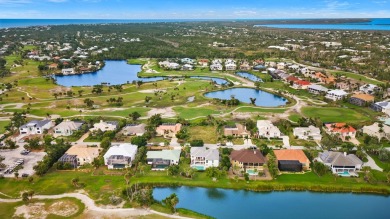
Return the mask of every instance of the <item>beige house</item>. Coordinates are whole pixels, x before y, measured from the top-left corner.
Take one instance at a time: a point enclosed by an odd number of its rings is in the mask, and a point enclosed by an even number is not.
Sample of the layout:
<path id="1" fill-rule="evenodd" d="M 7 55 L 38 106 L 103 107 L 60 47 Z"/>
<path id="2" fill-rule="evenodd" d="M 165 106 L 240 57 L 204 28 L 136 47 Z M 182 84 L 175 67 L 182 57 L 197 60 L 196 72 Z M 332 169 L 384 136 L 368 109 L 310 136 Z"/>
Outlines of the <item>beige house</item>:
<path id="1" fill-rule="evenodd" d="M 66 151 L 64 155 L 59 159 L 59 162 L 68 163 L 69 163 L 75 168 L 79 166 L 81 166 L 85 164 L 91 164 L 95 158 L 99 156 L 99 148 L 97 147 L 92 147 L 84 145 L 74 145 Z"/>
<path id="2" fill-rule="evenodd" d="M 182 125 L 179 123 L 173 124 L 175 123 L 164 123 L 156 128 L 157 135 L 167 137 L 174 137 L 181 129 Z"/>

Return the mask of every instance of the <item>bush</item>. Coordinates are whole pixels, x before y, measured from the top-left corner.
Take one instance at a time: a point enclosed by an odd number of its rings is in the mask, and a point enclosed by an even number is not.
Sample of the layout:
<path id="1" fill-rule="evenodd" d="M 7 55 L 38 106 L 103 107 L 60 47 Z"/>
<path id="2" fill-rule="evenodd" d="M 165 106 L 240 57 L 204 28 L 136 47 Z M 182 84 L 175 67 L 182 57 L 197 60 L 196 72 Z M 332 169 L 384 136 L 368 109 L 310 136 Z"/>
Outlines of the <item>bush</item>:
<path id="1" fill-rule="evenodd" d="M 192 140 L 190 143 L 191 146 L 194 147 L 200 147 L 204 146 L 204 144 L 203 140 L 201 140 L 195 139 L 197 140 Z"/>

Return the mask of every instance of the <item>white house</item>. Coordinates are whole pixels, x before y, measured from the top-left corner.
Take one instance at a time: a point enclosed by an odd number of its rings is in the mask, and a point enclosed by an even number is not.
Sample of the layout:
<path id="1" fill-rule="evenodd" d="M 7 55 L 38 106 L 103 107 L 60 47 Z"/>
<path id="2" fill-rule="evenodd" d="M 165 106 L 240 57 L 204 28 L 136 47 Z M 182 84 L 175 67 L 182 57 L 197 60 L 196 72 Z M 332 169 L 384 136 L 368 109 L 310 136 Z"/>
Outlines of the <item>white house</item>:
<path id="1" fill-rule="evenodd" d="M 215 64 L 211 64 L 210 66 L 210 70 L 213 71 L 222 71 L 223 69 L 223 68 L 222 64 L 217 63 Z"/>
<path id="2" fill-rule="evenodd" d="M 370 136 L 377 137 L 380 141 L 382 138 L 389 139 L 390 139 L 390 127 L 386 125 L 375 122 L 375 123 L 369 126 L 363 126 L 362 131 L 364 133 Z"/>
<path id="3" fill-rule="evenodd" d="M 189 64 L 185 64 L 182 66 L 182 70 L 187 71 L 192 71 L 193 70 L 193 66 Z"/>
<path id="4" fill-rule="evenodd" d="M 325 94 L 327 93 L 329 89 L 321 85 L 313 84 L 312 84 L 308 86 L 308 92 L 315 94 Z"/>
<path id="5" fill-rule="evenodd" d="M 54 127 L 54 135 L 57 136 L 69 136 L 73 134 L 73 132 L 79 130 L 84 123 L 80 121 L 74 121 L 66 120 Z"/>
<path id="6" fill-rule="evenodd" d="M 370 84 L 366 84 L 364 85 L 359 87 L 359 91 L 364 93 L 367 94 L 374 94 L 375 92 L 381 90 L 379 89 L 381 88 L 376 85 Z"/>
<path id="7" fill-rule="evenodd" d="M 99 123 L 95 123 L 93 128 L 90 129 L 91 132 L 99 130 L 99 129 L 104 132 L 107 131 L 115 131 L 118 127 L 118 122 L 116 121 L 108 121 L 106 122 L 102 120 L 101 119 Z"/>
<path id="8" fill-rule="evenodd" d="M 325 97 L 325 98 L 335 101 L 340 100 L 347 96 L 348 94 L 348 93 L 342 90 L 339 90 L 338 89 L 334 90 L 328 91 Z"/>
<path id="9" fill-rule="evenodd" d="M 293 129 L 293 135 L 297 137 L 298 139 L 309 140 L 320 140 L 322 139 L 321 132 L 319 128 L 312 126 L 308 126 L 310 127 L 297 127 Z"/>
<path id="10" fill-rule="evenodd" d="M 196 61 L 190 58 L 182 58 L 181 61 L 182 63 L 187 64 L 192 64 Z"/>
<path id="11" fill-rule="evenodd" d="M 191 162 L 190 166 L 198 170 L 204 170 L 208 168 L 209 167 L 218 167 L 219 165 L 219 150 L 217 149 L 210 149 L 203 147 L 191 147 L 191 152 L 190 150 L 191 158 Z"/>
<path id="12" fill-rule="evenodd" d="M 104 162 L 107 167 L 108 165 L 108 169 L 121 169 L 129 167 L 131 167 L 132 163 L 135 158 L 138 148 L 136 145 L 128 144 L 129 143 L 126 143 L 122 144 L 112 145 L 104 155 Z"/>
<path id="13" fill-rule="evenodd" d="M 278 127 L 274 126 L 271 121 L 265 120 L 258 120 L 257 122 L 257 126 L 259 134 L 259 137 L 272 138 L 279 138 L 281 137 L 281 133 Z"/>
<path id="14" fill-rule="evenodd" d="M 63 75 L 75 74 L 74 68 L 64 68 L 66 69 L 62 69 L 61 71 Z"/>
<path id="15" fill-rule="evenodd" d="M 390 115 L 390 102 L 386 101 L 381 101 L 383 102 L 378 102 L 371 104 L 370 108 L 378 112 L 382 112 L 388 115 Z"/>
<path id="16" fill-rule="evenodd" d="M 43 134 L 44 130 L 49 130 L 52 126 L 53 128 L 53 122 L 50 120 L 43 120 L 39 121 L 37 120 L 33 120 L 21 126 L 19 129 L 20 134 L 31 135 L 39 134 Z"/>
<path id="17" fill-rule="evenodd" d="M 225 60 L 225 67 L 227 71 L 232 71 L 236 70 L 237 67 L 236 62 L 236 61 L 232 59 L 229 59 Z"/>
<path id="18" fill-rule="evenodd" d="M 319 161 L 323 163 L 331 169 L 333 174 L 338 174 L 342 176 L 349 176 L 349 174 L 354 174 L 354 172 L 361 169 L 363 165 L 363 161 L 360 160 L 356 155 L 352 154 L 347 155 L 344 151 L 344 153 L 338 152 L 329 151 L 325 151 L 321 153 L 320 153 L 318 158 L 316 159 Z"/>

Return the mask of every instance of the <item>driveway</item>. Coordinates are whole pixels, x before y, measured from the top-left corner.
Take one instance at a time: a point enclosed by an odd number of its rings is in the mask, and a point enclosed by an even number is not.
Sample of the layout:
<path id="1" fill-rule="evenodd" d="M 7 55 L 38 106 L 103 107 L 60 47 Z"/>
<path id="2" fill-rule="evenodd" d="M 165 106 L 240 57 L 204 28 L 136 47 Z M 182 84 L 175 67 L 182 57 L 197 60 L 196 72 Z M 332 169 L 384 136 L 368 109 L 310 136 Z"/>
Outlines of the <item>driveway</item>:
<path id="1" fill-rule="evenodd" d="M 286 147 L 290 147 L 289 136 L 281 136 L 281 137 L 283 140 L 283 146 Z"/>
<path id="2" fill-rule="evenodd" d="M 375 162 L 372 157 L 371 157 L 367 154 L 366 153 L 368 161 L 365 163 L 364 162 L 364 166 L 368 166 L 372 168 L 371 169 L 377 170 L 382 172 L 384 170 L 378 166 Z"/>

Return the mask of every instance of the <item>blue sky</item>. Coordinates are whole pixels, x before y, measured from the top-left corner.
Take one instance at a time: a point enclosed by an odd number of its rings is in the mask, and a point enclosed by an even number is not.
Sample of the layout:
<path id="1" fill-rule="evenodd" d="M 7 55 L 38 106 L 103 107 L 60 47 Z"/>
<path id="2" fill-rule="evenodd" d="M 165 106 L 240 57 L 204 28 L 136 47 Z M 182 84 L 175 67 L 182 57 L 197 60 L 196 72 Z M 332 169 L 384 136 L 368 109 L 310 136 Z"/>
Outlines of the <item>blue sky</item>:
<path id="1" fill-rule="evenodd" d="M 390 0 L 350 0 L 346 1 L 340 0 L 0 0 L 0 18 L 60 18 L 65 19 L 69 18 L 102 19 L 233 19 L 258 18 L 262 19 L 273 18 L 362 18 L 368 17 L 383 18 L 390 18 Z"/>

